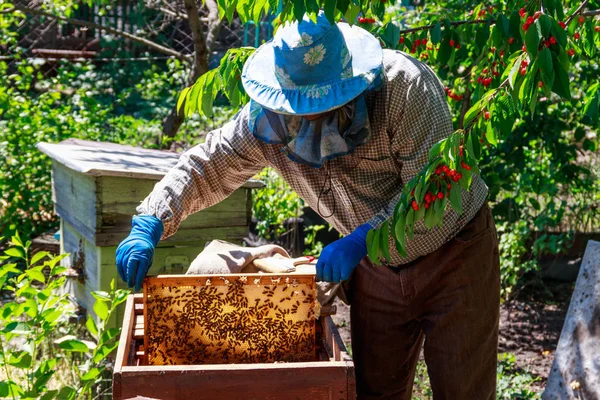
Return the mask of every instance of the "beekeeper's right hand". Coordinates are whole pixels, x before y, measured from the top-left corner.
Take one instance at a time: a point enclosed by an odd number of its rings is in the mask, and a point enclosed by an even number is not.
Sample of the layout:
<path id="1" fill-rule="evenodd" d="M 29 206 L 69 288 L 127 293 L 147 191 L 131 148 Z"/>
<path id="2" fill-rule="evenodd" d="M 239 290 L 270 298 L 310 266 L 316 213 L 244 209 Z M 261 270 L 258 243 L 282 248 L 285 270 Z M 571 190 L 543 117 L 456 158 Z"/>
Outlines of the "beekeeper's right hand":
<path id="1" fill-rule="evenodd" d="M 132 218 L 132 229 L 128 237 L 123 240 L 119 245 L 116 252 L 116 262 L 119 275 L 128 285 L 130 288 L 134 286 L 136 291 L 141 289 L 144 278 L 153 262 L 154 249 L 158 243 L 163 233 L 163 225 L 161 221 L 154 216 L 146 215 L 137 215 Z"/>

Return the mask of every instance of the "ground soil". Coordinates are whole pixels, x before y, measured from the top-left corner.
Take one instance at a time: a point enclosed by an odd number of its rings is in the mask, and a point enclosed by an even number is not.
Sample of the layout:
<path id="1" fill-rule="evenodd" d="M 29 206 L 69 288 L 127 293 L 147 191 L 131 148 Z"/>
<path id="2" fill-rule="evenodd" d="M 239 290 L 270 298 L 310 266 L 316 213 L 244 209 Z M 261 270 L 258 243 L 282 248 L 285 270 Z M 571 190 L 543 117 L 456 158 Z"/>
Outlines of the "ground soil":
<path id="1" fill-rule="evenodd" d="M 540 379 L 536 383 L 535 391 L 539 391 L 543 389 L 553 361 L 555 351 L 567 311 L 574 284 L 551 281 L 528 286 L 516 293 L 513 299 L 501 304 L 500 322 L 499 353 L 509 352 L 515 355 L 518 368 L 524 371 L 528 371 Z M 349 306 L 337 301 L 337 314 L 333 316 L 341 335 L 347 346 L 351 348 Z"/>

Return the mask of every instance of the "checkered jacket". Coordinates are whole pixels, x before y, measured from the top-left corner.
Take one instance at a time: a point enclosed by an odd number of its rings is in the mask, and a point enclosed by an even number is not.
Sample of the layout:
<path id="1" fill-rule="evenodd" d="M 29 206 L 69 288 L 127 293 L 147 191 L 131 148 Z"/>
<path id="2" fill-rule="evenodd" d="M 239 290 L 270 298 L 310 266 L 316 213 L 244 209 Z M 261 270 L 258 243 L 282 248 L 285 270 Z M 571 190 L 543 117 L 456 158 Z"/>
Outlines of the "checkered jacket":
<path id="1" fill-rule="evenodd" d="M 384 63 L 386 81 L 381 88 L 366 95 L 372 138 L 349 155 L 328 161 L 323 168 L 318 169 L 292 162 L 282 151 L 282 146 L 267 144 L 256 139 L 248 129 L 248 106 L 244 107 L 233 120 L 207 135 L 205 142 L 182 154 L 177 165 L 169 171 L 137 209 L 139 214 L 155 215 L 164 223 L 163 239 L 174 234 L 182 221 L 189 215 L 206 208 L 222 200 L 265 167 L 272 166 L 311 208 L 316 210 L 339 232 L 346 235 L 365 222 L 376 228 L 391 216 L 404 185 L 427 164 L 429 148 L 453 132 L 452 121 L 443 86 L 432 70 L 424 64 L 400 51 L 384 50 Z M 479 176 L 474 176 L 470 192 L 462 191 L 463 214 L 459 215 L 449 207 L 444 217 L 443 226 L 427 231 L 422 220 L 415 225 L 414 238 L 407 243 L 407 257 L 401 257 L 396 250 L 390 234 L 391 265 L 404 264 L 434 251 L 457 234 L 484 204 L 488 188 Z"/>

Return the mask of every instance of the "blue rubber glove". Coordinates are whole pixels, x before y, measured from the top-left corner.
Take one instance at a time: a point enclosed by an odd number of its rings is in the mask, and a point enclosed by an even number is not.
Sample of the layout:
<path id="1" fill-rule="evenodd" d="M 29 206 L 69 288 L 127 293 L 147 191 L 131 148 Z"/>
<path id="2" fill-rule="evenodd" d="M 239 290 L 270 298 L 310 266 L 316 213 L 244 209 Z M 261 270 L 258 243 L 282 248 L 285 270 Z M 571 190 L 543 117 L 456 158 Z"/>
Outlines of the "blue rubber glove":
<path id="1" fill-rule="evenodd" d="M 332 243 L 325 247 L 321 253 L 316 267 L 317 277 L 319 281 L 336 282 L 347 280 L 350 276 L 353 270 L 367 254 L 366 236 L 371 227 L 369 224 L 363 224 L 355 229 L 351 234 Z"/>
<path id="2" fill-rule="evenodd" d="M 154 249 L 158 243 L 163 233 L 163 224 L 158 218 L 148 215 L 139 215 L 132 218 L 132 229 L 128 237 L 123 240 L 119 245 L 116 252 L 116 260 L 118 272 L 121 278 L 131 287 L 135 286 L 135 291 L 140 290 L 144 279 L 153 261 Z"/>

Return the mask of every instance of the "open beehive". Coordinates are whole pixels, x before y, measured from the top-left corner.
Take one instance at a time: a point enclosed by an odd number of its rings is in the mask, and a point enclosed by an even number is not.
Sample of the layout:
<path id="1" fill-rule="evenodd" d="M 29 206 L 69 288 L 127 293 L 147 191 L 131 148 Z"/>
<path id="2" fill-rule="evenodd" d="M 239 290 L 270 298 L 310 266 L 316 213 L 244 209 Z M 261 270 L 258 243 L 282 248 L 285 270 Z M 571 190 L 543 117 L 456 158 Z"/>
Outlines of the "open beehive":
<path id="1" fill-rule="evenodd" d="M 165 400 L 216 399 L 323 400 L 342 399 L 347 400 L 356 398 L 353 362 L 347 353 L 332 317 L 321 315 L 316 323 L 317 360 L 302 362 L 289 362 L 234 364 L 160 365 L 145 365 L 146 354 L 144 346 L 144 339 L 148 330 L 144 322 L 144 301 L 142 293 L 128 296 L 120 341 L 113 372 L 113 399 L 121 400 L 139 397 Z"/>
<path id="2" fill-rule="evenodd" d="M 318 303 L 316 299 L 315 275 L 236 274 L 223 276 L 162 276 L 146 279 L 144 286 L 144 365 L 177 365 L 247 363 L 296 362 L 316 361 L 318 357 L 316 341 L 316 320 L 318 316 Z"/>

